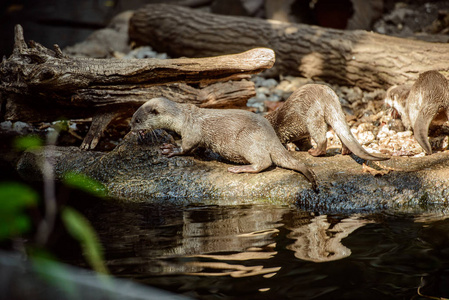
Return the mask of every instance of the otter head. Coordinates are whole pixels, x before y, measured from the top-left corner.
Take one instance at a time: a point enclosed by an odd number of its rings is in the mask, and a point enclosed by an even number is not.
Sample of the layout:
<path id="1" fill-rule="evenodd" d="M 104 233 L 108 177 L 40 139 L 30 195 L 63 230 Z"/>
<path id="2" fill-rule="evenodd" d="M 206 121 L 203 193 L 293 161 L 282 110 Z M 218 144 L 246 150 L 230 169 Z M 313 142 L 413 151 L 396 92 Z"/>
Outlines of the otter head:
<path id="1" fill-rule="evenodd" d="M 392 114 L 393 118 L 397 118 L 400 116 L 404 116 L 406 110 L 407 98 L 409 94 L 411 89 L 411 85 L 394 85 L 387 90 L 385 99 L 384 101 L 387 107 L 392 108 Z"/>
<path id="2" fill-rule="evenodd" d="M 161 128 L 166 129 L 177 130 L 174 127 L 176 115 L 179 113 L 179 109 L 176 103 L 162 97 L 158 98 L 154 98 L 148 101 L 140 107 L 137 110 L 132 117 L 130 125 L 132 131 L 141 135 L 147 130 L 152 130 Z"/>

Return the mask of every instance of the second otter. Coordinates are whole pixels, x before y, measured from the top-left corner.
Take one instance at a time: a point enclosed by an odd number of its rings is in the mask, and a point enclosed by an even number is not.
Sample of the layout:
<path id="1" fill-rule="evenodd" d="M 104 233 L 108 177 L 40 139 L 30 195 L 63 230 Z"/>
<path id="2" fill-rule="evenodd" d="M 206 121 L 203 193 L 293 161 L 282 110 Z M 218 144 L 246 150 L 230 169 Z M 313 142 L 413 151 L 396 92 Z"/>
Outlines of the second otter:
<path id="1" fill-rule="evenodd" d="M 380 156 L 367 152 L 359 143 L 352 134 L 347 123 L 337 95 L 330 87 L 320 84 L 307 84 L 295 91 L 286 101 L 281 107 L 265 116 L 271 123 L 282 143 L 296 142 L 306 137 L 312 137 L 318 146 L 314 149 L 310 149 L 309 153 L 314 156 L 326 155 L 327 140 L 326 133 L 330 124 L 342 142 L 342 154 L 349 154 L 352 152 L 361 158 L 367 160 L 385 160 L 389 157 Z"/>
<path id="2" fill-rule="evenodd" d="M 228 168 L 228 172 L 239 173 L 257 173 L 271 166 L 273 163 L 281 167 L 294 170 L 300 172 L 312 183 L 313 189 L 317 189 L 315 173 L 305 165 L 294 158 L 283 146 L 277 138 L 275 132 L 267 120 L 260 116 L 244 110 L 230 109 L 223 110 L 199 108 L 191 104 L 179 104 L 164 98 L 153 98 L 140 107 L 134 114 L 131 121 L 131 130 L 138 133 L 142 130 L 162 128 L 173 130 L 182 136 L 181 148 L 176 148 L 169 143 L 162 146 L 162 153 L 171 157 L 177 155 L 185 155 L 198 146 L 210 149 L 228 160 L 239 163 L 249 163 L 249 165 L 235 166 Z"/>
<path id="3" fill-rule="evenodd" d="M 385 103 L 393 107 L 400 115 L 404 126 L 408 129 L 412 129 L 415 138 L 427 154 L 431 154 L 432 150 L 428 138 L 428 132 L 430 123 L 440 110 L 444 111 L 448 119 L 449 117 L 449 82 L 443 75 L 436 71 L 428 71 L 419 75 L 418 79 L 412 86 L 408 85 L 393 86 L 389 88 L 385 99 Z"/>

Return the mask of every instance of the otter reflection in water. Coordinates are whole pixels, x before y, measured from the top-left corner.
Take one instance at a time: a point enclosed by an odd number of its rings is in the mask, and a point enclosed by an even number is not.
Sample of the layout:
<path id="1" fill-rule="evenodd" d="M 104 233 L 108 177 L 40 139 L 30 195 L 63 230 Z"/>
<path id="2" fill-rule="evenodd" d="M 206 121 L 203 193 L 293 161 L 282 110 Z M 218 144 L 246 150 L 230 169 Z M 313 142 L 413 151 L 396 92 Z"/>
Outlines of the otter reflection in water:
<path id="1" fill-rule="evenodd" d="M 285 249 L 293 251 L 296 258 L 306 261 L 328 261 L 344 258 L 352 252 L 341 243 L 343 239 L 370 221 L 354 216 L 345 217 L 331 216 L 316 216 L 309 212 L 283 207 L 248 205 L 237 206 L 197 207 L 179 209 L 175 207 L 153 205 L 131 204 L 112 206 L 108 202 L 101 209 L 97 209 L 91 218 L 102 239 L 105 251 L 111 259 L 107 263 L 113 273 L 126 274 L 127 271 L 145 276 L 186 275 L 242 277 L 261 276 L 266 279 L 279 273 L 285 265 L 285 255 L 291 256 Z"/>
<path id="2" fill-rule="evenodd" d="M 326 215 L 320 215 L 310 220 L 309 223 L 298 227 L 290 228 L 293 231 L 287 236 L 296 242 L 286 247 L 295 252 L 295 257 L 303 260 L 317 262 L 324 262 L 342 259 L 351 255 L 351 250 L 342 244 L 342 239 L 348 237 L 352 232 L 370 222 L 370 221 L 353 216 L 341 220 L 335 224 L 331 224 Z"/>
<path id="3" fill-rule="evenodd" d="M 233 239 L 243 241 L 258 240 L 258 244 L 244 249 L 236 249 L 231 246 L 240 243 L 219 243 L 220 247 L 212 251 L 207 251 L 211 254 L 195 254 L 188 256 L 194 260 L 185 263 L 189 268 L 188 275 L 245 277 L 261 275 L 266 278 L 273 276 L 280 270 L 281 266 L 276 266 L 277 254 L 277 237 L 281 232 L 274 226 L 266 226 L 274 221 L 277 225 L 281 225 L 292 231 L 286 236 L 295 241 L 291 244 L 287 245 L 287 249 L 294 251 L 295 257 L 305 261 L 324 262 L 342 259 L 351 255 L 351 250 L 342 244 L 342 240 L 357 229 L 372 221 L 362 219 L 357 216 L 352 216 L 342 219 L 334 218 L 323 215 L 315 217 L 307 212 L 289 212 L 283 215 L 278 214 L 270 216 L 271 222 L 255 222 L 245 229 L 246 233 L 234 234 Z M 229 238 L 228 229 L 237 227 L 230 224 L 242 224 L 236 220 L 229 219 L 228 226 L 215 226 L 211 223 L 209 228 L 203 224 L 204 232 L 216 238 L 223 237 Z M 192 225 L 187 225 L 183 228 L 188 231 Z M 214 232 L 208 232 L 210 228 L 215 228 Z M 246 265 L 252 261 L 251 266 Z M 195 229 L 196 234 L 200 233 Z M 186 232 L 186 236 L 191 235 Z"/>

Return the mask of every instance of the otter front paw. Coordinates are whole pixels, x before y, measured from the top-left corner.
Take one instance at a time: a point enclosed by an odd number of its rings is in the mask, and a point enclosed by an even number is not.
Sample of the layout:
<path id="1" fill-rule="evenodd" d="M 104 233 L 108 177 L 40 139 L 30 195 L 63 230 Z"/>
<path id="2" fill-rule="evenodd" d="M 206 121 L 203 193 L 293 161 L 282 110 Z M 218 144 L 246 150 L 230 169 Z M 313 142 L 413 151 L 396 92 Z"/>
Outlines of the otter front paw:
<path id="1" fill-rule="evenodd" d="M 161 145 L 160 148 L 163 155 L 167 155 L 167 157 L 171 157 L 176 155 L 180 155 L 181 153 L 181 149 L 172 144 L 165 143 Z"/>
<path id="2" fill-rule="evenodd" d="M 308 152 L 310 155 L 317 157 L 320 156 L 322 156 L 326 155 L 326 150 L 323 151 L 323 150 L 316 148 L 312 149 L 309 149 Z"/>

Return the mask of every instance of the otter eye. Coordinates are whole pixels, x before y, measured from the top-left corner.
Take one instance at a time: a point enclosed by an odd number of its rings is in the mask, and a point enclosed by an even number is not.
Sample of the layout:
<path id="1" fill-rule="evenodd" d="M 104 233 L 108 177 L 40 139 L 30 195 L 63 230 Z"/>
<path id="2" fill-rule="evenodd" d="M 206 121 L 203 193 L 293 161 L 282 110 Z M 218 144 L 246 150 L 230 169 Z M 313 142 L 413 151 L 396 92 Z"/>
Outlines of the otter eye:
<path id="1" fill-rule="evenodd" d="M 139 124 L 141 122 L 140 119 L 136 119 L 135 122 L 135 123 Z"/>

